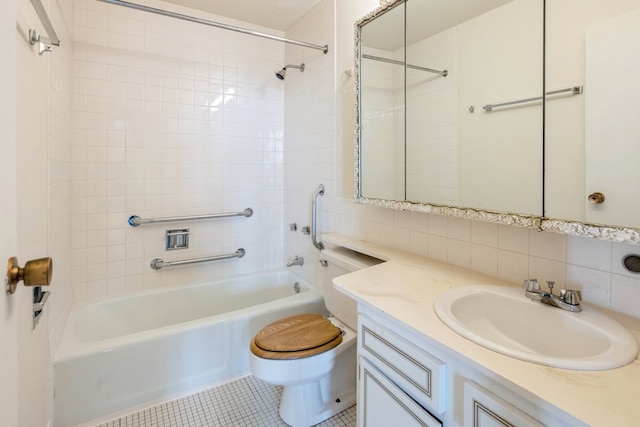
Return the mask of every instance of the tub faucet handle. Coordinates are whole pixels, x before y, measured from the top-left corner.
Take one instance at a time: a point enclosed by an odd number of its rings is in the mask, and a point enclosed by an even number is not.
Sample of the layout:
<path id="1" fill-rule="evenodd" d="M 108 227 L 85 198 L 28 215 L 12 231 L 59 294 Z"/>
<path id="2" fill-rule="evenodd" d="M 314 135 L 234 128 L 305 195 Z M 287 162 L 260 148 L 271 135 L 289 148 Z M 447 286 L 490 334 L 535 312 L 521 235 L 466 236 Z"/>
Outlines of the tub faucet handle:
<path id="1" fill-rule="evenodd" d="M 287 267 L 291 267 L 297 265 L 302 266 L 304 263 L 304 258 L 296 255 L 296 256 L 288 258 Z"/>

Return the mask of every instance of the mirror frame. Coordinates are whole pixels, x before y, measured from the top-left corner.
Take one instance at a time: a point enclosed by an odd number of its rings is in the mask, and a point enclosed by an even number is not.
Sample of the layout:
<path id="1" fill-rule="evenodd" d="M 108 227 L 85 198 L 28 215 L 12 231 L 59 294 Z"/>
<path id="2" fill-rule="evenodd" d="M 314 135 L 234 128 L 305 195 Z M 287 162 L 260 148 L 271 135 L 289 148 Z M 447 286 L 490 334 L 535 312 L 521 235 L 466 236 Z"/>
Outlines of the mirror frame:
<path id="1" fill-rule="evenodd" d="M 618 226 L 592 224 L 576 221 L 551 218 L 543 216 L 529 215 L 435 204 L 370 198 L 361 195 L 361 160 L 360 156 L 361 140 L 361 113 L 360 75 L 361 51 L 360 47 L 361 37 L 360 31 L 361 27 L 406 0 L 388 0 L 354 23 L 354 81 L 355 89 L 354 170 L 354 198 L 356 203 L 361 204 L 404 211 L 404 210 L 448 216 L 471 220 L 477 220 L 505 225 L 510 225 L 533 229 L 577 236 L 594 238 L 622 243 L 640 244 L 640 229 Z"/>

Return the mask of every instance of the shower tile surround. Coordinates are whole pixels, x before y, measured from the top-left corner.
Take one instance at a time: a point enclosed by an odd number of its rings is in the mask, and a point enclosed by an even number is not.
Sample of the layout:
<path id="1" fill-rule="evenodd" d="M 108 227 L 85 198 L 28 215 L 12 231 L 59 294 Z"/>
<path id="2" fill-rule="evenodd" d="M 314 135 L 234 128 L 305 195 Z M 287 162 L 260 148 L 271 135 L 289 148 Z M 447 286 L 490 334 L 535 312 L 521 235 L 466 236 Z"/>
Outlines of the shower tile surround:
<path id="1" fill-rule="evenodd" d="M 120 294 L 147 288 L 195 283 L 281 266 L 283 255 L 282 201 L 283 157 L 283 85 L 272 73 L 283 66 L 284 46 L 280 43 L 89 0 L 75 0 L 73 9 L 72 146 L 72 191 L 71 206 L 72 284 L 74 300 Z M 146 218 L 242 211 L 248 207 L 254 208 L 254 217 L 129 227 L 126 219 L 133 214 Z M 231 253 L 242 246 L 248 254 L 242 259 L 156 272 L 148 265 L 156 257 L 169 261 Z M 192 232 L 190 249 L 165 253 L 163 242 L 166 228 L 189 226 Z M 156 1 L 152 6 L 236 25 L 234 21 Z M 281 34 L 268 29 L 254 28 L 259 31 Z"/>

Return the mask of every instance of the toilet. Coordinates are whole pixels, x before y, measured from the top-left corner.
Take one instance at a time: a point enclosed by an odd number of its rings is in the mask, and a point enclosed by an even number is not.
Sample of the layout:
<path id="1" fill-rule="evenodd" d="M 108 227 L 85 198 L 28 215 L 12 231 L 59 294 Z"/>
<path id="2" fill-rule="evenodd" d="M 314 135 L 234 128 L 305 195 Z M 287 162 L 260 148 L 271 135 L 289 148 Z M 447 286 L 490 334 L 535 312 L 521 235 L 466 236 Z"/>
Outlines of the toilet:
<path id="1" fill-rule="evenodd" d="M 321 258 L 327 261 L 327 267 L 322 269 L 321 277 L 326 307 L 331 315 L 325 318 L 322 313 L 305 313 L 284 318 L 265 326 L 252 340 L 250 346 L 250 370 L 255 377 L 270 384 L 284 386 L 279 411 L 282 420 L 292 427 L 308 427 L 319 423 L 355 404 L 356 399 L 357 345 L 357 310 L 355 301 L 333 289 L 332 278 L 384 261 L 341 247 L 323 250 Z"/>

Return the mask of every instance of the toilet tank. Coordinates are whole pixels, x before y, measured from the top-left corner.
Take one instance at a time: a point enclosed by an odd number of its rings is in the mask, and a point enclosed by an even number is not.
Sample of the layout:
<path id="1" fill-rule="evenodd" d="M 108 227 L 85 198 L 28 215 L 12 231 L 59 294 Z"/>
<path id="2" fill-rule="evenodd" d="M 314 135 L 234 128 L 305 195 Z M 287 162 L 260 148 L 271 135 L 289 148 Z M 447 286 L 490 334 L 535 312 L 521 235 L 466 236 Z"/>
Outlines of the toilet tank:
<path id="1" fill-rule="evenodd" d="M 384 261 L 347 248 L 339 246 L 323 250 L 320 255 L 321 260 L 326 260 L 326 267 L 321 268 L 322 274 L 322 287 L 324 294 L 325 304 L 330 314 L 338 319 L 354 330 L 357 328 L 357 309 L 355 300 L 336 290 L 333 285 L 333 279 L 336 277 L 384 262 Z"/>

